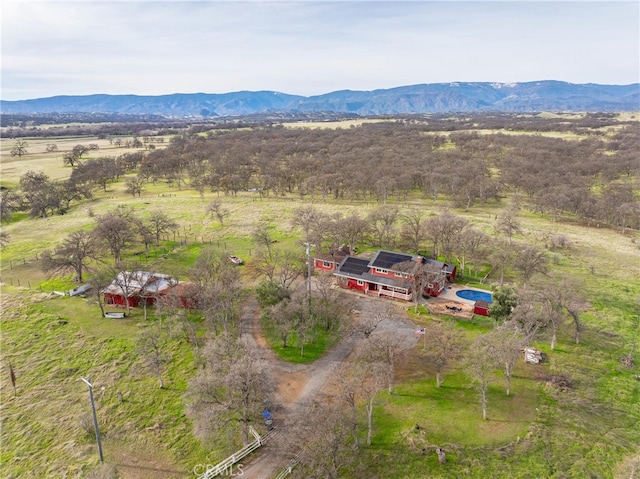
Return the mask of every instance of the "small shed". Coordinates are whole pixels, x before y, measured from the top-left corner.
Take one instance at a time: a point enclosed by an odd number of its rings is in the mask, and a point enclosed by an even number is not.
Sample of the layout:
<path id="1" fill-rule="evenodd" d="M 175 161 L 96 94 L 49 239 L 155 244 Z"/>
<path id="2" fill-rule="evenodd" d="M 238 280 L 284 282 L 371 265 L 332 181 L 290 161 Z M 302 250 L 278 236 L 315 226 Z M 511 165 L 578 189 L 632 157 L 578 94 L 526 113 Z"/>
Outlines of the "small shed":
<path id="1" fill-rule="evenodd" d="M 535 348 L 531 347 L 526 347 L 528 348 L 524 348 L 525 362 L 532 364 L 538 364 L 543 361 L 545 356 L 543 352 Z"/>
<path id="2" fill-rule="evenodd" d="M 488 312 L 490 304 L 486 301 L 482 300 L 477 300 L 474 305 L 474 314 L 485 316 L 489 316 L 489 312 Z"/>

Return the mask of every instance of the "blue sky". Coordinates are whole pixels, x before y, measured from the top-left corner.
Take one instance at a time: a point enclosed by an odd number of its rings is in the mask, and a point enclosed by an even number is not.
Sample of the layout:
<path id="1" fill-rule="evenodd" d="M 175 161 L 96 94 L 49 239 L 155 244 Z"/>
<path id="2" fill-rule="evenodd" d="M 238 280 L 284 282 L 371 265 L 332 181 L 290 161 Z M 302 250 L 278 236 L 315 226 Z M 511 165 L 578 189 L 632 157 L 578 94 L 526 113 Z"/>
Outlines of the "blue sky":
<path id="1" fill-rule="evenodd" d="M 313 95 L 342 89 L 367 90 L 423 83 L 463 81 L 518 82 L 552 79 L 580 83 L 626 84 L 640 82 L 640 3 L 636 1 L 433 1 L 298 1 L 280 2 L 254 1 L 102 1 L 3 0 L 1 4 L 1 99 L 8 100 L 99 93 L 151 95 L 196 92 L 219 93 L 241 90 L 273 90 L 292 94 Z"/>

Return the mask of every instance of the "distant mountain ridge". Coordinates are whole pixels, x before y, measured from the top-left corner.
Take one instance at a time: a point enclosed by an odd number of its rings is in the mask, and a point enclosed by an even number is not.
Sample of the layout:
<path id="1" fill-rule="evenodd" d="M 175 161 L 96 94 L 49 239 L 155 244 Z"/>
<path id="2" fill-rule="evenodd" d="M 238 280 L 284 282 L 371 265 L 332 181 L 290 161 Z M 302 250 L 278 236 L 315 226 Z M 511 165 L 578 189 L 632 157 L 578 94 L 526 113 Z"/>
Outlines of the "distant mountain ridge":
<path id="1" fill-rule="evenodd" d="M 623 85 L 577 84 L 549 80 L 532 82 L 514 83 L 463 82 L 424 84 L 369 91 L 344 90 L 308 97 L 271 91 L 242 91 L 220 94 L 193 93 L 152 96 L 99 94 L 80 96 L 63 96 L 17 101 L 0 101 L 1 113 L 96 113 L 151 114 L 172 117 L 198 116 L 213 117 L 238 116 L 269 112 L 333 112 L 355 114 L 363 116 L 374 115 L 493 111 L 512 112 L 537 112 L 542 111 L 565 112 L 591 111 L 608 112 L 640 110 L 640 84 Z"/>

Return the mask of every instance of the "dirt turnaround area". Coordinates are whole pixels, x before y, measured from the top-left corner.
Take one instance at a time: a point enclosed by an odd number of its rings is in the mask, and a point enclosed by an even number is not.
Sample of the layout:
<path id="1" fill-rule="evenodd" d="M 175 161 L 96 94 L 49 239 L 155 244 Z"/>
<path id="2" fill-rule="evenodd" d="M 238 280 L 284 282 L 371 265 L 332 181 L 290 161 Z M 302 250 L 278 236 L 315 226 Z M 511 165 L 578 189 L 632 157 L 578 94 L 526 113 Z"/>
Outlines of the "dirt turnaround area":
<path id="1" fill-rule="evenodd" d="M 435 301 L 431 300 L 427 303 L 427 307 L 430 313 L 440 315 L 447 315 L 463 319 L 471 319 L 474 314 L 474 310 L 473 306 L 452 301 Z"/>
<path id="2" fill-rule="evenodd" d="M 292 364 L 279 360 L 268 347 L 262 331 L 260 320 L 260 308 L 253 296 L 245 305 L 241 318 L 243 335 L 247 335 L 259 352 L 259 356 L 268 361 L 272 367 L 272 372 L 278 385 L 273 412 L 276 434 L 267 444 L 243 460 L 243 477 L 250 479 L 269 479 L 285 468 L 298 451 L 292 447 L 289 436 L 292 431 L 290 418 L 299 417 L 310 408 L 313 400 L 319 394 L 331 394 L 330 387 L 331 374 L 338 365 L 347 360 L 358 344 L 365 337 L 358 334 L 347 335 L 342 341 L 335 345 L 322 357 L 311 364 Z M 416 325 L 408 319 L 384 320 L 377 328 L 394 330 L 405 337 L 407 350 L 411 349 L 419 338 L 415 333 Z M 372 313 L 379 307 L 378 301 L 389 301 L 367 298 L 358 298 L 356 302 L 356 312 L 354 321 L 358 321 L 361 316 Z"/>

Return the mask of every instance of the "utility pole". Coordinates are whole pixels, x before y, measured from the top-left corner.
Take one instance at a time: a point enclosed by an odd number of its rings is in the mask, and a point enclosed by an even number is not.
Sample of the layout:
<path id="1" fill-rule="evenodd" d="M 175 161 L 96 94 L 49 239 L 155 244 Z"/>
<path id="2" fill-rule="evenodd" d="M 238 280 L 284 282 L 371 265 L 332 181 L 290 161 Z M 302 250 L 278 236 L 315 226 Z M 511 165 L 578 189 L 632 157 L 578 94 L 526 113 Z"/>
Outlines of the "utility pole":
<path id="1" fill-rule="evenodd" d="M 307 267 L 308 271 L 307 278 L 307 289 L 308 309 L 310 315 L 311 310 L 311 265 L 310 248 L 316 245 L 308 242 L 302 243 L 306 247 L 307 263 Z"/>
<path id="2" fill-rule="evenodd" d="M 89 378 L 80 377 L 80 379 L 88 385 L 93 417 L 94 426 L 98 448 L 100 461 L 102 463 L 104 463 L 101 441 L 96 412 L 93 394 L 93 386 Z"/>

